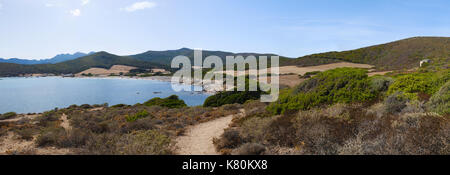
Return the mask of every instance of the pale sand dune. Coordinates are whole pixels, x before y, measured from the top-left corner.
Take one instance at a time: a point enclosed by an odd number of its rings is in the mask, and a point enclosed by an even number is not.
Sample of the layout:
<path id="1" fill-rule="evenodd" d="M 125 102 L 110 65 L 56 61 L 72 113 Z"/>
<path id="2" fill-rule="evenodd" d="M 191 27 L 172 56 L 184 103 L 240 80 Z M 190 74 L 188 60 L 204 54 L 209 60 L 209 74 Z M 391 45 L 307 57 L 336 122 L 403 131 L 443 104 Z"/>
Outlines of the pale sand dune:
<path id="1" fill-rule="evenodd" d="M 331 69 L 347 67 L 356 68 L 366 68 L 368 69 L 374 67 L 374 66 L 366 64 L 360 64 L 352 63 L 343 62 L 339 63 L 336 63 L 323 65 L 306 67 L 288 66 L 280 67 L 280 74 L 288 74 L 292 73 L 300 75 L 303 75 L 308 72 L 321 71 L 331 70 Z"/>
<path id="2" fill-rule="evenodd" d="M 347 67 L 358 68 L 365 68 L 369 69 L 373 67 L 375 67 L 374 66 L 366 64 L 360 64 L 354 63 L 342 62 L 340 63 L 335 63 L 323 65 L 315 66 L 303 67 L 291 66 L 287 66 L 279 67 L 279 74 L 283 75 L 284 74 L 290 74 L 303 75 L 308 72 L 321 71 L 331 70 L 331 69 Z M 223 71 L 227 74 L 233 74 L 233 71 Z M 215 73 L 224 73 L 220 71 L 219 71 Z M 249 70 L 248 72 L 247 70 L 245 74 L 249 74 Z M 270 69 L 268 69 L 267 72 L 270 72 Z"/>
<path id="3" fill-rule="evenodd" d="M 121 73 L 127 73 L 131 70 L 136 69 L 136 67 L 121 65 L 115 65 L 110 68 L 111 69 L 97 68 L 91 68 L 82 72 L 81 72 L 75 75 L 79 76 L 83 74 L 88 74 L 90 73 L 94 75 L 104 75 L 117 74 L 117 75 Z"/>

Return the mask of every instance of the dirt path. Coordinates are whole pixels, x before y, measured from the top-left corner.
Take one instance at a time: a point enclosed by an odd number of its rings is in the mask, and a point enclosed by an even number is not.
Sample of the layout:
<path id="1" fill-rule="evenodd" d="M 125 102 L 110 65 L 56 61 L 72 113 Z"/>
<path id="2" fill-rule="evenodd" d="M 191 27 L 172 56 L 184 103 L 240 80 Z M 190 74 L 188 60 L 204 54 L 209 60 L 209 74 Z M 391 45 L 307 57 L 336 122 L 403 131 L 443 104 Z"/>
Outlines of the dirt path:
<path id="1" fill-rule="evenodd" d="M 63 114 L 61 118 L 62 122 L 60 125 L 62 127 L 67 131 L 68 131 L 72 130 L 72 126 L 71 128 L 70 123 L 68 119 L 66 114 Z"/>
<path id="2" fill-rule="evenodd" d="M 186 131 L 185 136 L 181 136 L 176 139 L 178 149 L 177 154 L 182 155 L 219 155 L 215 148 L 213 144 L 213 139 L 218 137 L 224 133 L 224 129 L 228 128 L 229 124 L 231 124 L 234 114 L 229 116 L 225 117 L 214 120 L 196 125 L 190 128 Z M 242 115 L 243 111 L 241 111 L 242 113 L 236 115 Z"/>

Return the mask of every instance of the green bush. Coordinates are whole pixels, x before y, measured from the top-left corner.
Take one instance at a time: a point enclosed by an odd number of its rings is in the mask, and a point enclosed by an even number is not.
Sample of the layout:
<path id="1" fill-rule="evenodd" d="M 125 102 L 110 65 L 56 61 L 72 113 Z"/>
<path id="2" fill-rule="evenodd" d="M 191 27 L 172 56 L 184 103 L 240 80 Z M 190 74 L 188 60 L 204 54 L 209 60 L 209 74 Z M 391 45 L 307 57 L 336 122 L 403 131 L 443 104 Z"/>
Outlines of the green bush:
<path id="1" fill-rule="evenodd" d="M 402 75 L 398 76 L 393 84 L 389 87 L 388 94 L 389 95 L 399 91 L 404 92 L 405 96 L 412 100 L 418 100 L 418 93 L 424 93 L 430 95 L 435 94 L 444 84 L 450 80 L 450 70 L 439 72 L 432 73 L 434 72 L 424 73 L 417 73 Z"/>
<path id="2" fill-rule="evenodd" d="M 235 91 L 227 91 L 225 92 L 221 92 L 215 95 L 208 97 L 205 101 L 203 106 L 206 107 L 217 107 L 222 106 L 228 104 L 244 104 L 246 101 L 251 100 L 256 100 L 260 98 L 261 96 L 261 92 L 259 91 L 241 91 L 243 92 Z"/>
<path id="3" fill-rule="evenodd" d="M 433 95 L 427 105 L 428 108 L 432 111 L 443 115 L 448 114 L 450 114 L 450 82 L 447 82 L 438 92 Z"/>
<path id="4" fill-rule="evenodd" d="M 3 120 L 10 119 L 17 116 L 18 115 L 14 112 L 10 112 L 6 113 L 2 115 L 0 115 L 0 120 Z"/>
<path id="5" fill-rule="evenodd" d="M 339 68 L 337 69 L 331 70 L 317 74 L 318 75 L 304 82 L 292 89 L 281 92 L 278 101 L 271 104 L 267 109 L 274 114 L 279 114 L 287 112 L 287 111 L 306 110 L 323 105 L 328 105 L 338 103 L 342 103 L 361 102 L 371 100 L 378 96 L 378 91 L 371 90 L 371 82 L 367 75 L 367 71 L 362 69 L 350 68 Z"/>
<path id="6" fill-rule="evenodd" d="M 111 108 L 121 108 L 129 106 L 125 104 L 119 104 L 111 106 Z"/>
<path id="7" fill-rule="evenodd" d="M 154 98 L 144 103 L 145 106 L 158 106 L 170 108 L 182 108 L 187 106 L 183 100 L 180 100 L 178 96 L 174 95 L 171 96 L 163 99 L 161 98 Z"/>
<path id="8" fill-rule="evenodd" d="M 141 119 L 149 116 L 149 113 L 145 110 L 143 110 L 135 114 L 130 116 L 131 115 L 127 115 L 126 118 L 127 122 L 133 122 L 139 119 Z"/>
<path id="9" fill-rule="evenodd" d="M 261 95 L 266 93 L 260 90 L 261 85 L 257 82 L 256 81 L 257 91 L 250 91 L 250 81 L 254 81 L 254 79 L 250 79 L 250 77 L 246 75 L 245 80 L 245 84 L 237 84 L 238 80 L 237 81 L 237 77 L 235 77 L 235 87 L 240 86 L 245 86 L 245 91 L 238 91 L 236 88 L 232 91 L 230 91 L 220 92 L 212 96 L 208 97 L 205 101 L 203 106 L 206 107 L 219 107 L 228 104 L 243 104 L 248 101 L 251 100 L 256 100 L 260 99 Z"/>
<path id="10" fill-rule="evenodd" d="M 299 75 L 300 78 L 310 78 L 315 75 L 319 74 L 321 71 L 314 71 L 312 72 L 308 72 L 303 75 Z"/>

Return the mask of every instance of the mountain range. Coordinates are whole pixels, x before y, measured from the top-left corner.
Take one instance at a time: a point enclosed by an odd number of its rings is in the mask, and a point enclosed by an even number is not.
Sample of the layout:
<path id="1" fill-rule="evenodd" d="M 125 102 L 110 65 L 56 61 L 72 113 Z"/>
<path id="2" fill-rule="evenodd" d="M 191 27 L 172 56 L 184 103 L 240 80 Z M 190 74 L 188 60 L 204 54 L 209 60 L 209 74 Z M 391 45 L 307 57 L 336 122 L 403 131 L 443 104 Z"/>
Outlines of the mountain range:
<path id="1" fill-rule="evenodd" d="M 8 59 L 0 58 L 0 63 L 8 63 L 23 64 L 27 65 L 38 64 L 53 64 L 71 60 L 75 59 L 89 55 L 96 53 L 94 52 L 87 53 L 77 52 L 73 54 L 59 54 L 52 58 L 37 60 L 24 59 L 16 58 L 12 58 Z"/>
<path id="2" fill-rule="evenodd" d="M 311 66 L 345 61 L 346 62 L 361 63 L 375 65 L 378 70 L 393 70 L 413 68 L 418 66 L 420 61 L 424 59 L 437 59 L 444 62 L 450 62 L 450 37 L 415 37 L 388 43 L 348 51 L 338 52 L 329 52 L 310 55 L 297 58 L 289 58 L 280 56 L 280 66 Z M 0 63 L 0 76 L 17 76 L 21 74 L 40 73 L 53 73 L 57 74 L 66 73 L 77 73 L 87 69 L 95 67 L 108 69 L 114 65 L 126 65 L 141 68 L 161 68 L 170 69 L 170 65 L 173 58 L 180 55 L 186 56 L 193 60 L 194 54 L 194 50 L 186 48 L 176 50 L 158 51 L 150 51 L 140 54 L 125 56 L 120 56 L 104 52 L 91 53 L 87 55 L 79 57 L 72 55 L 72 57 L 65 55 L 46 60 L 50 63 L 39 64 Z M 214 55 L 218 56 L 224 60 L 226 56 L 235 56 L 239 55 L 246 56 L 250 55 L 259 56 L 271 56 L 276 54 L 240 53 L 235 53 L 220 51 L 203 51 L 204 58 L 210 55 Z"/>

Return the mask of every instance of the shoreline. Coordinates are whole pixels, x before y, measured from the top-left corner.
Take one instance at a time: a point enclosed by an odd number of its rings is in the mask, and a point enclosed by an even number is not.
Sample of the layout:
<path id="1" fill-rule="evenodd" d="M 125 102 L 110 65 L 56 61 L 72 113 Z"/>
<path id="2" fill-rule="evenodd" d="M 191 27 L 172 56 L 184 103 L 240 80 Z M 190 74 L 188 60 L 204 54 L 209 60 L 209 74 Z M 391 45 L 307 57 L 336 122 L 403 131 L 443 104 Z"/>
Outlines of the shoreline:
<path id="1" fill-rule="evenodd" d="M 40 77 L 38 76 L 35 76 L 31 77 L 0 77 L 0 82 L 9 78 L 13 79 L 18 78 L 29 79 L 50 78 L 58 78 L 65 79 L 63 78 L 72 79 L 102 79 L 104 80 L 109 79 L 114 80 L 112 79 L 121 80 L 148 80 L 153 81 L 166 82 L 171 84 L 184 85 L 189 85 L 186 83 L 181 82 L 179 83 L 172 83 L 172 77 L 170 76 L 163 76 L 141 77 L 137 77 L 115 76 L 106 76 L 104 77 L 100 76 L 94 77 L 85 77 L 77 76 L 73 77 L 53 76 Z M 219 91 L 209 90 L 202 85 L 202 91 L 190 91 L 188 92 L 199 94 L 214 95 Z M 31 115 L 42 114 L 45 112 L 50 111 L 53 109 L 49 109 L 49 110 L 41 112 L 24 112 L 26 113 L 20 112 L 16 112 L 19 115 L 26 115 L 24 116 Z M 193 86 L 200 87 L 200 85 L 192 84 L 190 85 Z M 100 104 L 88 104 L 91 105 L 102 105 Z M 16 111 L 9 111 L 11 112 L 15 112 Z M 184 91 L 187 92 L 189 91 Z"/>
<path id="2" fill-rule="evenodd" d="M 48 76 L 44 77 L 36 76 L 31 76 L 29 77 L 0 77 L 0 80 L 8 78 L 66 78 L 71 79 L 69 78 L 78 79 L 109 79 L 130 80 L 150 80 L 164 82 L 168 82 L 172 84 L 174 84 L 172 80 L 172 76 L 160 76 L 140 77 L 136 77 L 116 76 L 95 76 L 91 77 L 77 76 L 72 77 L 54 76 Z M 219 92 L 221 92 L 213 85 L 207 85 L 209 84 L 203 85 L 199 85 L 197 81 L 193 81 L 190 85 L 192 86 L 201 86 L 203 90 L 201 91 L 192 91 L 195 92 L 199 92 L 208 94 L 213 95 Z M 175 83 L 175 84 L 184 85 L 189 85 L 185 82 L 178 82 L 180 83 Z"/>

